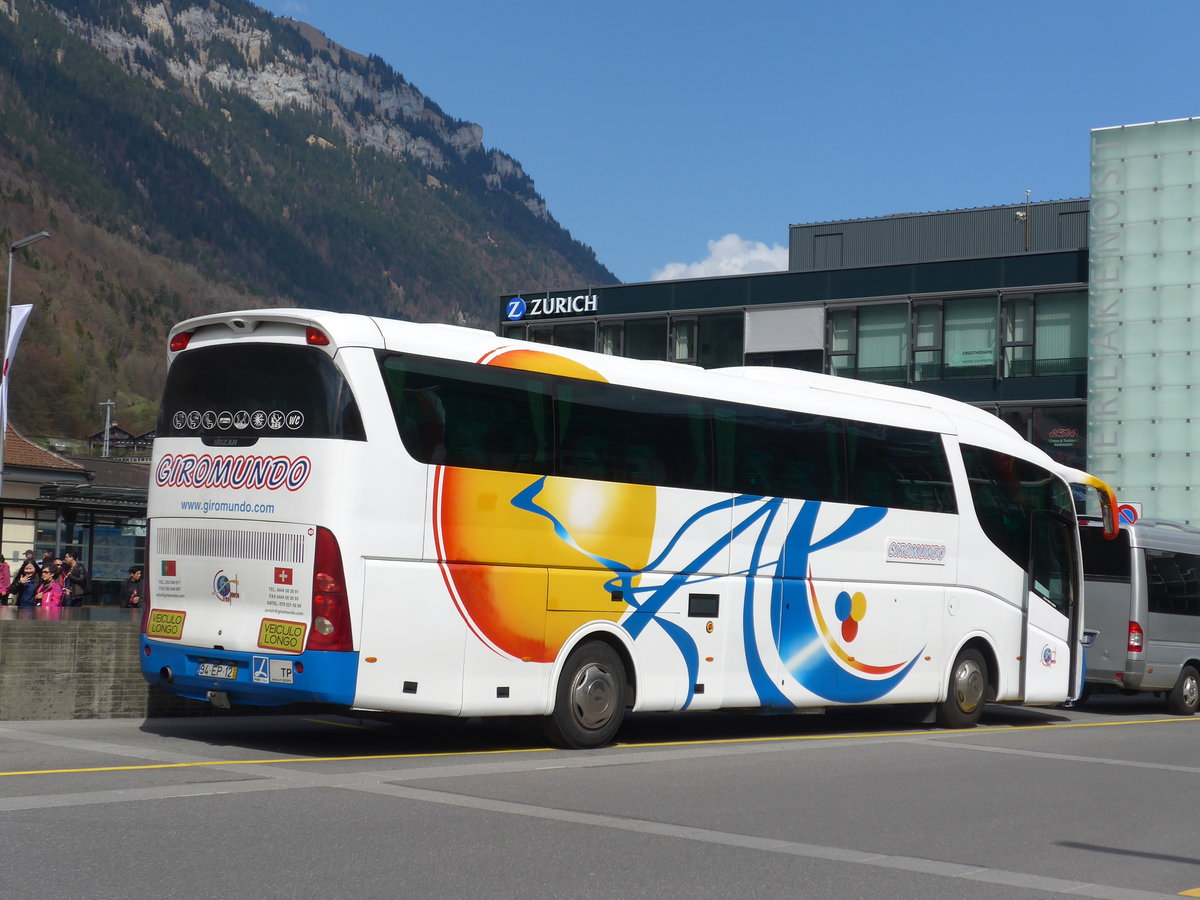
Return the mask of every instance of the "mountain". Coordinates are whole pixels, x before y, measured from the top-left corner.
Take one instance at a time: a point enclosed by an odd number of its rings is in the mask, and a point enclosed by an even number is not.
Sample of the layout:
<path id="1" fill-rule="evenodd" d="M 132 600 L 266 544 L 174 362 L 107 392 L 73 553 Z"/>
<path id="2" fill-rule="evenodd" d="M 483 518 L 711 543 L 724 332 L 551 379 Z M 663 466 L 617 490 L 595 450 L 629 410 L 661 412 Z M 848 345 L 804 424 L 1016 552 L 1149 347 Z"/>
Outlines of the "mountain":
<path id="1" fill-rule="evenodd" d="M 87 434 L 101 429 L 103 401 L 116 400 L 114 419 L 134 434 L 152 427 L 164 373 L 164 338 L 168 326 L 186 316 L 230 308 L 294 305 L 495 327 L 497 294 L 509 289 L 618 281 L 593 254 L 557 223 L 518 160 L 484 145 L 481 126 L 452 118 L 381 58 L 353 53 L 304 23 L 277 17 L 242 0 L 0 0 L 0 239 L 6 243 L 45 229 L 54 237 L 17 252 L 12 302 L 35 304 L 14 364 L 10 398 L 13 420 L 30 433 Z"/>

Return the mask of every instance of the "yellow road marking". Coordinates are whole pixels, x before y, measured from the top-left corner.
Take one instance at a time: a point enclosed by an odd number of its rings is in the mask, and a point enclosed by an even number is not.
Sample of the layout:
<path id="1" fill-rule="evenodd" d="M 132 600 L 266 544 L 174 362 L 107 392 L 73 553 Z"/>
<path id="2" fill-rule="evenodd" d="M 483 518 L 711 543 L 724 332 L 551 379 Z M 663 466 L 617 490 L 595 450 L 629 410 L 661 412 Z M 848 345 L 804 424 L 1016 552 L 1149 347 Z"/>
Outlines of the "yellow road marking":
<path id="1" fill-rule="evenodd" d="M 1193 897 L 1200 897 L 1200 888 L 1191 889 L 1179 892 L 1178 896 Z"/>
<path id="2" fill-rule="evenodd" d="M 1022 732 L 1055 729 L 1107 727 L 1162 724 L 1200 724 L 1200 717 L 1190 718 L 1171 717 L 1159 719 L 1110 722 L 1084 722 L 1018 726 L 992 726 L 977 728 L 888 732 L 870 732 L 701 739 L 617 744 L 611 750 L 784 742 L 818 741 L 946 735 L 997 732 Z M 340 756 L 232 760 L 200 760 L 184 762 L 14 771 L 0 771 L 0 777 L 30 775 L 77 774 L 142 771 L 204 767 L 271 764 L 284 765 L 307 763 L 448 758 L 549 752 L 558 749 L 550 747 L 518 748 Z M 321 720 L 305 719 L 311 722 L 357 728 L 363 726 L 347 725 Z M 1195 892 L 1182 895 L 1200 897 L 1199 887 Z"/>

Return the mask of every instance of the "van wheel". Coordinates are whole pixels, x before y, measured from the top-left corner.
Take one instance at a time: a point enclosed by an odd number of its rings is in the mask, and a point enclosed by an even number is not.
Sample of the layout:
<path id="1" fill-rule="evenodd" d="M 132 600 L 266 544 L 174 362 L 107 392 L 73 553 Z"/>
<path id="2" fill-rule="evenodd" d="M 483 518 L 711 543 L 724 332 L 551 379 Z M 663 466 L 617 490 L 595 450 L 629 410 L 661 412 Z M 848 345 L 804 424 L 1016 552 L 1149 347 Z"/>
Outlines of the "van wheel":
<path id="1" fill-rule="evenodd" d="M 937 707 L 936 724 L 944 728 L 969 728 L 977 724 L 981 717 L 985 701 L 988 682 L 987 666 L 981 653 L 973 648 L 966 648 L 957 657 L 951 672 L 947 698 Z"/>
<path id="2" fill-rule="evenodd" d="M 1170 714 L 1192 716 L 1200 706 L 1200 675 L 1194 667 L 1189 665 L 1183 668 L 1176 684 L 1167 697 L 1167 710 Z"/>
<path id="3" fill-rule="evenodd" d="M 610 742 L 619 728 L 625 715 L 626 673 L 621 659 L 612 647 L 600 641 L 593 641 L 581 645 L 570 654 L 560 676 L 553 713 L 543 721 L 543 729 L 547 738 L 557 746 L 572 749 L 588 749 L 602 746 Z"/>

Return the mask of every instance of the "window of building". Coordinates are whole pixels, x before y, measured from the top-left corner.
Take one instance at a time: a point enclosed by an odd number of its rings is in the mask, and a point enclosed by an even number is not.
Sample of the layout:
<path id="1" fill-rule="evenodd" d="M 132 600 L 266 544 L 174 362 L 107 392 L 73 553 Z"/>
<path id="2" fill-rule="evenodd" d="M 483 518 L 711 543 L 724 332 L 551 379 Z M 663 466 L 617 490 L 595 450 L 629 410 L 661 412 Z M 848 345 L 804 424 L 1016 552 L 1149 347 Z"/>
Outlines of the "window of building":
<path id="1" fill-rule="evenodd" d="M 916 382 L 942 379 L 943 346 L 942 341 L 942 308 L 940 302 L 913 305 L 913 349 L 914 363 L 913 377 Z"/>
<path id="2" fill-rule="evenodd" d="M 1086 291 L 1040 295 L 1037 299 L 1035 338 L 1036 356 L 1035 375 L 1066 375 L 1085 374 L 1087 370 L 1088 313 Z"/>
<path id="3" fill-rule="evenodd" d="M 857 331 L 857 309 L 853 308 L 831 309 L 827 317 L 829 370 L 831 374 L 855 377 L 856 373 Z"/>
<path id="4" fill-rule="evenodd" d="M 824 372 L 824 350 L 798 350 L 745 354 L 745 365 L 750 366 L 783 367 L 819 373 Z"/>
<path id="5" fill-rule="evenodd" d="M 595 337 L 596 331 L 594 323 L 590 321 L 584 322 L 574 322 L 555 325 L 553 329 L 553 345 L 582 350 L 593 351 L 595 347 Z"/>
<path id="6" fill-rule="evenodd" d="M 656 318 L 630 319 L 625 322 L 624 330 L 625 356 L 637 359 L 646 359 L 663 360 L 667 359 L 668 339 L 666 317 L 655 317 Z"/>
<path id="7" fill-rule="evenodd" d="M 858 378 L 878 382 L 905 382 L 907 378 L 909 324 L 908 304 L 887 304 L 861 307 L 858 311 Z"/>
<path id="8" fill-rule="evenodd" d="M 1032 297 L 1008 297 L 1004 303 L 1004 347 L 1005 375 L 1008 377 L 1032 375 L 1034 370 L 1034 306 Z"/>
<path id="9" fill-rule="evenodd" d="M 992 298 L 969 298 L 945 301 L 943 307 L 944 351 L 943 378 L 948 379 L 970 379 L 994 377 L 997 345 L 997 328 L 996 301 Z"/>
<path id="10" fill-rule="evenodd" d="M 683 363 L 694 363 L 696 359 L 696 319 L 671 319 L 671 360 Z"/>
<path id="11" fill-rule="evenodd" d="M 623 341 L 624 327 L 622 322 L 604 322 L 599 325 L 599 352 L 609 355 L 619 356 L 623 354 Z"/>
<path id="12" fill-rule="evenodd" d="M 697 321 L 698 364 L 705 369 L 742 365 L 744 346 L 745 317 L 742 312 L 700 316 Z"/>

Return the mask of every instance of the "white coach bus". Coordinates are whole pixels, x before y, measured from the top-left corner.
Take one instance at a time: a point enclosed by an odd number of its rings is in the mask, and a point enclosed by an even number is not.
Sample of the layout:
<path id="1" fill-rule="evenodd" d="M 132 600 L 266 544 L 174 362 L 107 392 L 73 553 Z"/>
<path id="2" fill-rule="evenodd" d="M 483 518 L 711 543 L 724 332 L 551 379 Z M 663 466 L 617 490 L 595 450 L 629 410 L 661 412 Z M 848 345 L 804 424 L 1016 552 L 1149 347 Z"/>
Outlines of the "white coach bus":
<path id="1" fill-rule="evenodd" d="M 869 703 L 922 705 L 946 727 L 973 726 L 987 701 L 1056 704 L 1080 689 L 1081 565 L 1071 489 L 1054 462 L 986 412 L 926 394 L 803 372 L 772 369 L 703 370 L 506 340 L 479 330 L 295 309 L 234 312 L 191 319 L 173 328 L 149 494 L 148 589 L 141 645 L 143 674 L 179 694 L 220 704 L 324 703 L 344 708 L 460 716 L 537 715 L 560 746 L 591 747 L 611 741 L 627 710 L 802 709 Z M 1093 479 L 1109 508 L 1112 493 Z"/>

